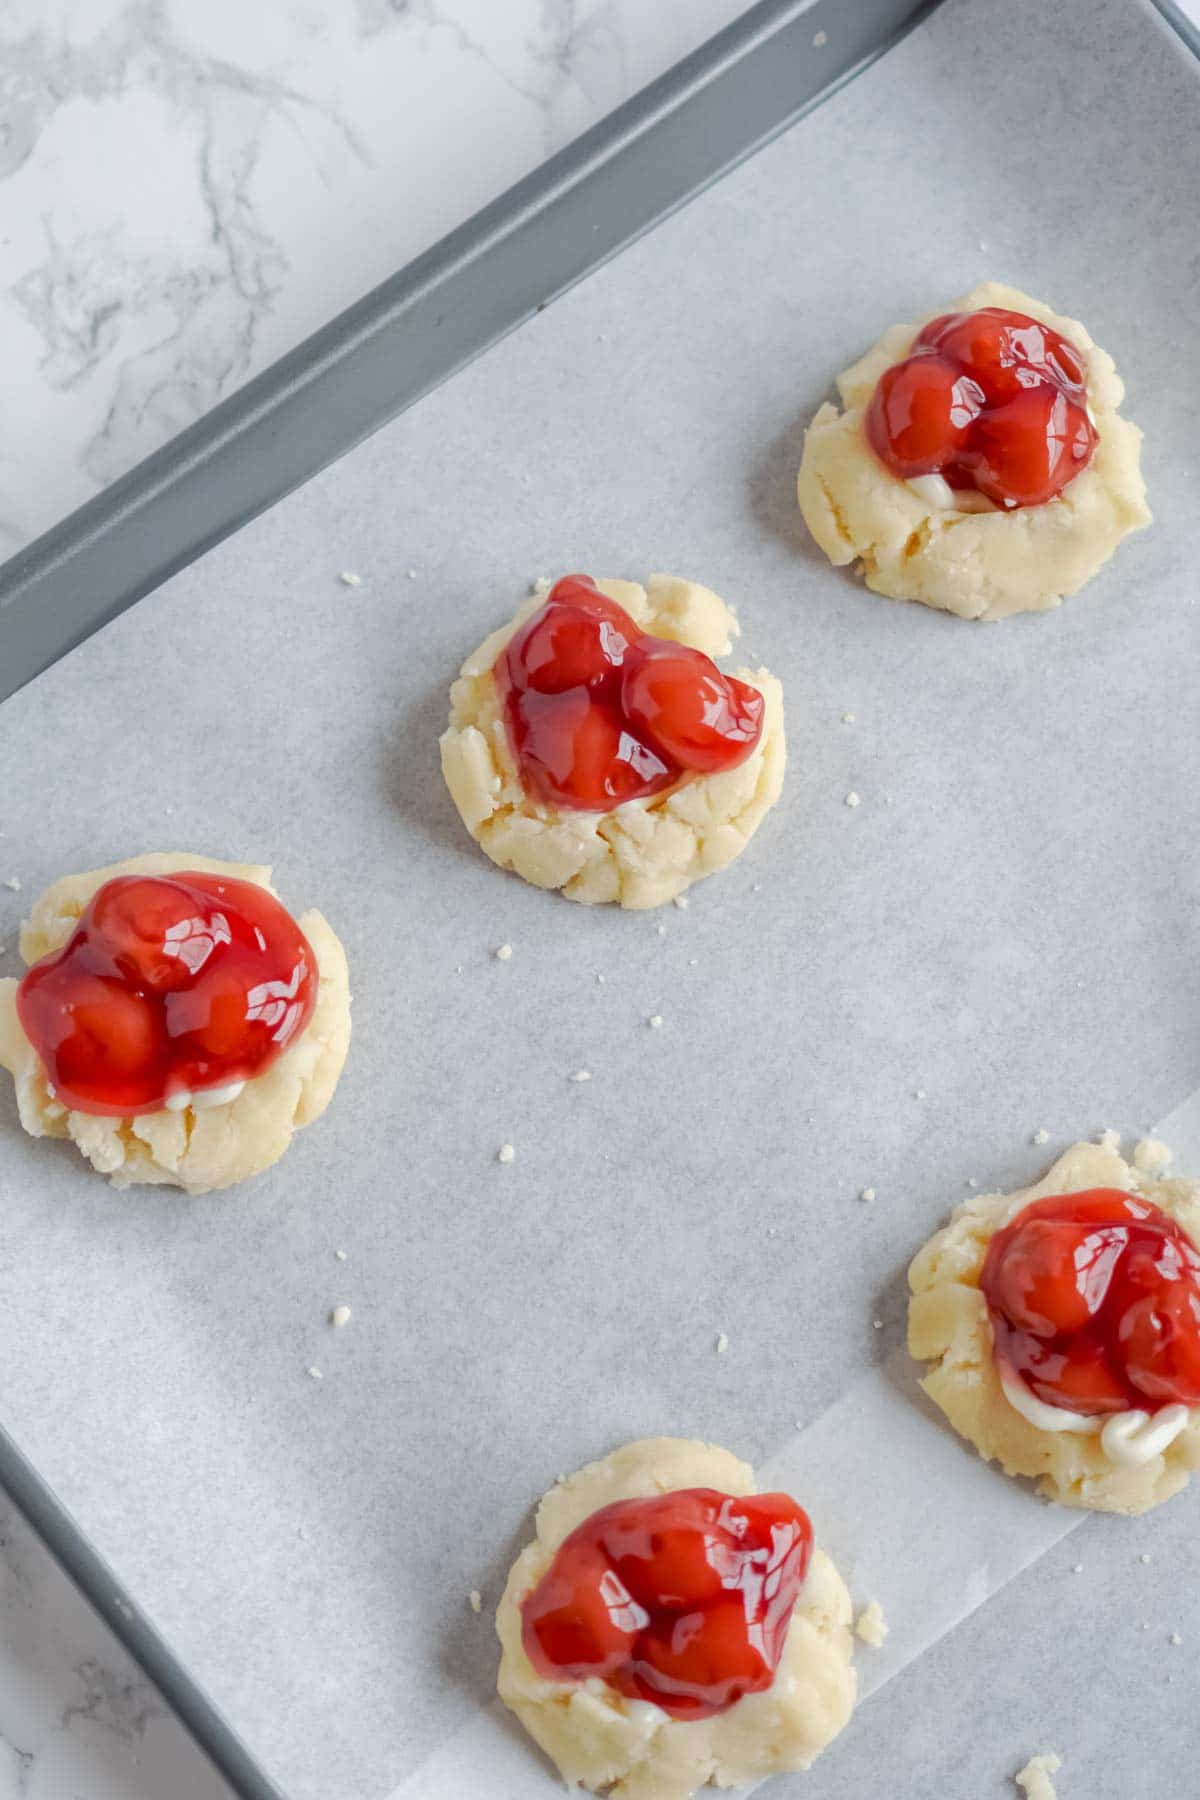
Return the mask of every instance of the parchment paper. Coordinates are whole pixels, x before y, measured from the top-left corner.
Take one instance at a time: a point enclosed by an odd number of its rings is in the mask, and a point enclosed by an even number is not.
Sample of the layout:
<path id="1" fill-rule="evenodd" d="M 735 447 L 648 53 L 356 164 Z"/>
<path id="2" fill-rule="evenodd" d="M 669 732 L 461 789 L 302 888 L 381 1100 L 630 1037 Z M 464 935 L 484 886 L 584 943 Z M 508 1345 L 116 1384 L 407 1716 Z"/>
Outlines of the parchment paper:
<path id="1" fill-rule="evenodd" d="M 1197 79 L 1184 50 L 1137 0 L 1080 0 L 1066 8 L 951 0 L 930 23 L 829 105 L 430 399 L 83 647 L 0 711 L 0 860 L 27 892 L 0 896 L 8 972 L 22 903 L 58 874 L 155 846 L 274 861 L 285 900 L 326 910 L 353 959 L 356 1038 L 336 1103 L 270 1176 L 222 1198 L 112 1192 L 65 1148 L 27 1141 L 0 1099 L 2 1415 L 128 1585 L 296 1800 L 381 1800 L 405 1781 L 490 1698 L 495 1652 L 488 1616 L 537 1496 L 557 1473 L 644 1432 L 705 1435 L 761 1463 L 898 1351 L 907 1258 L 965 1189 L 1029 1180 L 1063 1142 L 1107 1125 L 1138 1132 L 1197 1085 L 1195 566 L 1200 549 L 1195 422 Z M 663 915 L 589 914 L 499 875 L 467 842 L 440 783 L 435 749 L 456 664 L 542 573 L 692 573 L 741 607 L 745 652 L 783 677 L 793 758 L 784 799 L 741 864 Z M 1126 375 L 1158 522 L 1060 613 L 981 628 L 876 599 L 808 545 L 792 497 L 802 429 L 834 375 L 891 321 L 940 303 L 993 274 L 1086 319 Z M 775 1790 L 829 1797 L 995 1796 L 1032 1750 L 1059 1749 L 1063 1800 L 1188 1792 L 1199 1625 L 1193 1492 L 1143 1522 L 1088 1519 L 865 1706 L 813 1774 Z M 888 1440 L 863 1441 L 856 1487 L 813 1499 L 817 1529 L 898 1626 L 913 1586 L 958 1582 L 972 1536 L 988 1589 L 987 1472 L 934 1432 L 927 1467 L 940 1527 L 882 1570 L 862 1536 L 894 1476 Z M 523 1747 L 523 1795 L 553 1792 L 553 1780 Z M 1024 1504 L 1040 1545 L 1044 1503 L 1006 1486 L 1002 1506 Z M 340 1300 L 356 1317 L 335 1335 L 324 1320 Z"/>

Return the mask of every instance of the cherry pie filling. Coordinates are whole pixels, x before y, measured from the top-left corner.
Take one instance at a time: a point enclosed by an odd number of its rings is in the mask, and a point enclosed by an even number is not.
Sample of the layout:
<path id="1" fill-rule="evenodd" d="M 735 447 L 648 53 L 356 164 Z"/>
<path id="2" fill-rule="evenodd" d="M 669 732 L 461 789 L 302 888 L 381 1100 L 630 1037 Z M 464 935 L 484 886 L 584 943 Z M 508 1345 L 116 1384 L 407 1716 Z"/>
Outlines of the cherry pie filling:
<path id="1" fill-rule="evenodd" d="M 866 431 L 875 454 L 903 480 L 939 474 L 953 491 L 976 490 L 1001 510 L 1040 505 L 1056 497 L 1091 461 L 1098 438 L 1087 407 L 1086 373 L 1080 354 L 1061 334 L 1023 314 L 992 306 L 975 312 L 943 315 L 922 328 L 909 355 L 882 374 L 866 411 Z"/>
<path id="2" fill-rule="evenodd" d="M 109 1116 L 129 1116 L 187 1103 L 191 1095 L 241 1084 L 267 1070 L 306 1027 L 314 1009 L 319 979 L 316 957 L 300 928 L 277 899 L 255 883 L 190 871 L 163 877 L 121 875 L 100 886 L 65 945 L 29 968 L 16 994 L 19 1020 L 44 1067 L 54 1095 L 70 1110 Z"/>
<path id="3" fill-rule="evenodd" d="M 625 1697 L 650 1701 L 677 1719 L 708 1719 L 772 1684 L 812 1551 L 812 1529 L 805 1512 L 781 1492 L 736 1498 L 705 1487 L 613 1503 L 594 1513 L 564 1540 L 547 1571 L 521 1604 L 523 1645 L 537 1673 L 550 1680 L 600 1678 Z"/>
<path id="4" fill-rule="evenodd" d="M 721 671 L 708 656 L 688 646 L 643 632 L 624 609 L 600 593 L 589 576 L 571 575 L 557 581 L 543 606 L 521 627 L 498 657 L 493 670 L 523 787 L 542 803 L 582 811 L 607 811 L 627 801 L 655 795 L 675 785 L 686 773 L 714 773 L 737 766 L 753 753 L 762 733 L 765 700 L 757 689 Z"/>

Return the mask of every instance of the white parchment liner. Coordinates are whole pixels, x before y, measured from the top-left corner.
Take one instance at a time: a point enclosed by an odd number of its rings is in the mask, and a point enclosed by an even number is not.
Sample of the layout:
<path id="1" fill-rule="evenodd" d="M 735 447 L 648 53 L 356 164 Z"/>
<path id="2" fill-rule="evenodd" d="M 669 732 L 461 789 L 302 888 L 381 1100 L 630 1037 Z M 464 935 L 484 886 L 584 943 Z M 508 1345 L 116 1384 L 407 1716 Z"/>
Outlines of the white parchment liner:
<path id="1" fill-rule="evenodd" d="M 919 1368 L 901 1347 L 756 1470 L 760 1489 L 791 1491 L 812 1515 L 820 1541 L 846 1580 L 858 1606 L 878 1599 L 891 1629 L 880 1649 L 857 1646 L 858 1697 L 861 1704 L 1084 1522 L 1090 1514 L 1045 1501 L 1028 1484 L 1007 1478 L 955 1435 L 918 1389 Z M 544 1762 L 497 1699 L 406 1778 L 387 1800 L 455 1800 L 485 1792 L 490 1800 L 522 1800 L 560 1787 Z M 1179 1172 L 1200 1170 L 1200 1095 L 1199 1089 L 1155 1126 L 1152 1134 L 1172 1147 Z"/>

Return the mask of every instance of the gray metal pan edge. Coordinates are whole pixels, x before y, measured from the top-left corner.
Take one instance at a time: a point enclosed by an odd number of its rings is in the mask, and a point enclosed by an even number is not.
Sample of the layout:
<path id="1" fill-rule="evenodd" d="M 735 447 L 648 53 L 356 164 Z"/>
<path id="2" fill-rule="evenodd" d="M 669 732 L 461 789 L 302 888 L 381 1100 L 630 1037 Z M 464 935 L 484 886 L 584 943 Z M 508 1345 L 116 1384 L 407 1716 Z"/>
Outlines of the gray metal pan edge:
<path id="1" fill-rule="evenodd" d="M 938 0 L 764 0 L 593 128 L 0 568 L 0 701 L 144 595 L 377 429 L 838 89 L 935 9 Z"/>

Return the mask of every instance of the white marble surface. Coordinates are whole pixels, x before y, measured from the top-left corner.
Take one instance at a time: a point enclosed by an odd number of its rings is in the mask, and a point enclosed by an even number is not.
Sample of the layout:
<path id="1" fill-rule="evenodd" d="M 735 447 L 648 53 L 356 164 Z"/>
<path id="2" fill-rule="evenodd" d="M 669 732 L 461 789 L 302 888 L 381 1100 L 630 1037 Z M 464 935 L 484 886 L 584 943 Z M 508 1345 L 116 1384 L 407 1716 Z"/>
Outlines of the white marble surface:
<path id="1" fill-rule="evenodd" d="M 6 426 L 0 446 L 0 556 L 36 535 L 741 10 L 740 0 L 253 0 L 7 0 L 0 9 L 0 382 Z M 219 1800 L 227 1791 L 8 1505 L 0 1501 L 0 1800 Z M 1184 5 L 1200 21 L 1200 0 Z"/>
<path id="2" fill-rule="evenodd" d="M 743 10 L 746 0 L 252 0 L 5 0 L 0 9 L 0 383 L 6 424 L 0 448 L 0 556 L 37 535 Z"/>

